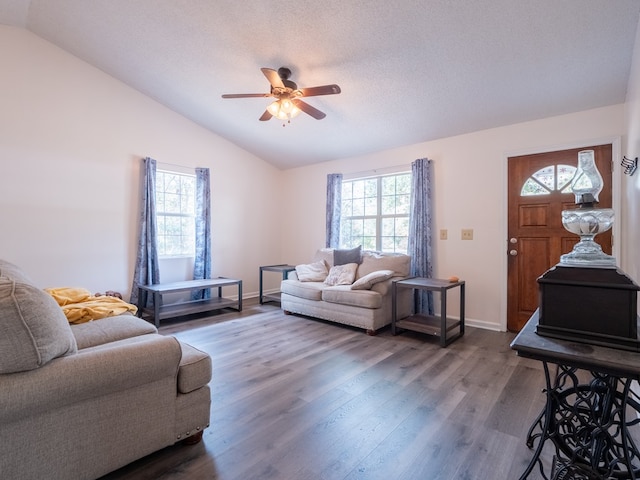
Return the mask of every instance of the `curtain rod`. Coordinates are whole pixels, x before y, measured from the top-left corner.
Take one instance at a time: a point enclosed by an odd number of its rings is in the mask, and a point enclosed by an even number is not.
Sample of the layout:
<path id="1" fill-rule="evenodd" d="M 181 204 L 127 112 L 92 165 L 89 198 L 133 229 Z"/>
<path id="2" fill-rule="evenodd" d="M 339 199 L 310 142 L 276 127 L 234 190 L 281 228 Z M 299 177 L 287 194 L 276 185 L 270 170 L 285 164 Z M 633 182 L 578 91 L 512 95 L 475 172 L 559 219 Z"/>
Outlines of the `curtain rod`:
<path id="1" fill-rule="evenodd" d="M 365 178 L 368 177 L 380 176 L 388 174 L 392 174 L 402 172 L 411 171 L 411 162 L 409 164 L 373 169 L 367 171 L 363 171 L 343 174 L 343 179 Z"/>
<path id="2" fill-rule="evenodd" d="M 191 174 L 195 174 L 195 169 L 198 167 L 189 167 L 182 165 L 168 163 L 156 161 L 157 168 L 163 170 L 161 169 L 180 172 L 185 172 Z"/>

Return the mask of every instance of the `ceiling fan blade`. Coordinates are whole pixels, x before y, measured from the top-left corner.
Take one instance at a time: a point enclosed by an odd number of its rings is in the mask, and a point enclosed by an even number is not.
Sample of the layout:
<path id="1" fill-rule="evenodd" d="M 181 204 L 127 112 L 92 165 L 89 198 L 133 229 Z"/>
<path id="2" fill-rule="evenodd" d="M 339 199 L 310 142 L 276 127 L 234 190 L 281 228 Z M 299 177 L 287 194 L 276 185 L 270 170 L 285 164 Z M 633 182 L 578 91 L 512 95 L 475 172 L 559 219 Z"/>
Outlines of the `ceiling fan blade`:
<path id="1" fill-rule="evenodd" d="M 268 80 L 272 87 L 273 88 L 277 88 L 284 89 L 285 86 L 277 71 L 272 69 L 266 68 L 261 68 L 262 72 Z"/>
<path id="2" fill-rule="evenodd" d="M 264 97 L 268 97 L 273 96 L 269 93 L 257 93 L 255 94 L 224 94 L 223 93 L 222 98 L 245 98 Z"/>
<path id="3" fill-rule="evenodd" d="M 271 119 L 272 117 L 271 113 L 267 110 L 265 110 L 265 111 L 259 119 L 261 121 L 267 121 Z"/>
<path id="4" fill-rule="evenodd" d="M 323 119 L 326 115 L 326 114 L 299 99 L 295 99 L 291 101 L 302 111 L 306 113 L 314 118 L 318 120 Z"/>
<path id="5" fill-rule="evenodd" d="M 315 87 L 303 88 L 300 89 L 304 97 L 325 95 L 338 94 L 342 92 L 339 86 L 335 84 L 319 86 Z"/>

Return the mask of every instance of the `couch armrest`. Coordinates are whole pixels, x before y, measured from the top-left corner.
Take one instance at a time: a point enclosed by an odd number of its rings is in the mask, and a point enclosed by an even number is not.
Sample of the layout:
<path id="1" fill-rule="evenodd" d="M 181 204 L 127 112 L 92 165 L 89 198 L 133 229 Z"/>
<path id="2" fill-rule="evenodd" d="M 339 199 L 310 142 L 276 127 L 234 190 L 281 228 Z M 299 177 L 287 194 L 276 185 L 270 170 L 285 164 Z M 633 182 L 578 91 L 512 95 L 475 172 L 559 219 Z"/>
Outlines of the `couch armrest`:
<path id="1" fill-rule="evenodd" d="M 100 396 L 153 382 L 166 377 L 176 377 L 181 356 L 180 343 L 173 337 L 150 334 L 84 349 L 76 354 L 55 359 L 42 367 L 31 371 L 0 375 L 0 424 L 54 409 L 63 405 L 69 405 Z"/>
<path id="2" fill-rule="evenodd" d="M 401 277 L 393 277 L 388 279 L 381 282 L 376 283 L 372 285 L 371 290 L 379 293 L 384 296 L 388 294 L 391 295 L 391 288 L 393 280 L 396 280 Z"/>

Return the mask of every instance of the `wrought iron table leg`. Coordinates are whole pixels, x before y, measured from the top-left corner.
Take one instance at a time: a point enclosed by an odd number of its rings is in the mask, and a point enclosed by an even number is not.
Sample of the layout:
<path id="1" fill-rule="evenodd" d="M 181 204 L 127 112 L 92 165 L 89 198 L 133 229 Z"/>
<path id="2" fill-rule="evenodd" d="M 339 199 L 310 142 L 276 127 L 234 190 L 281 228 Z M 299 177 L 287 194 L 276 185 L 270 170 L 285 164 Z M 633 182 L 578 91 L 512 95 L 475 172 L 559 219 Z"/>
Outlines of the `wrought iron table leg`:
<path id="1" fill-rule="evenodd" d="M 627 420 L 627 407 L 640 413 L 640 405 L 630 390 L 632 380 L 591 371 L 591 381 L 585 384 L 579 380 L 576 368 L 559 366 L 552 386 L 547 363 L 543 362 L 547 387 L 545 407 L 536 419 L 527 434 L 527 446 L 532 449 L 537 439 L 538 444 L 532 459 L 520 480 L 526 480 L 537 463 L 543 478 L 548 480 L 540 456 L 545 442 L 551 439 L 555 452 L 552 479 L 566 478 L 635 480 L 640 478 L 640 468 L 632 463 L 640 461 L 640 453 L 629 432 L 629 426 L 640 424 L 640 419 Z"/>

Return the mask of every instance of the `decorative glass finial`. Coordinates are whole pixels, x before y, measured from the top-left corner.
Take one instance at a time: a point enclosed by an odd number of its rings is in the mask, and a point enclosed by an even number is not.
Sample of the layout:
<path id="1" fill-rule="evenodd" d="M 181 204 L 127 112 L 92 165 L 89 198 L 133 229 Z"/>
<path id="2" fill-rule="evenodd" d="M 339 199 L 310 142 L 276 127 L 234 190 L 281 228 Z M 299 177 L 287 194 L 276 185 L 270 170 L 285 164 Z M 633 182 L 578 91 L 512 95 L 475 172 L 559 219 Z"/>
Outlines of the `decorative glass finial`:
<path id="1" fill-rule="evenodd" d="M 562 224 L 570 232 L 580 236 L 580 240 L 569 254 L 561 255 L 560 264 L 573 266 L 594 267 L 616 267 L 615 257 L 605 254 L 602 250 L 601 246 L 594 241 L 595 236 L 610 229 L 614 220 L 614 211 L 610 209 L 598 209 L 593 206 L 598 203 L 598 197 L 603 187 L 603 180 L 595 164 L 594 150 L 586 150 L 578 153 L 578 167 L 571 182 L 571 188 L 575 196 L 575 201 L 579 208 L 562 211 Z"/>

